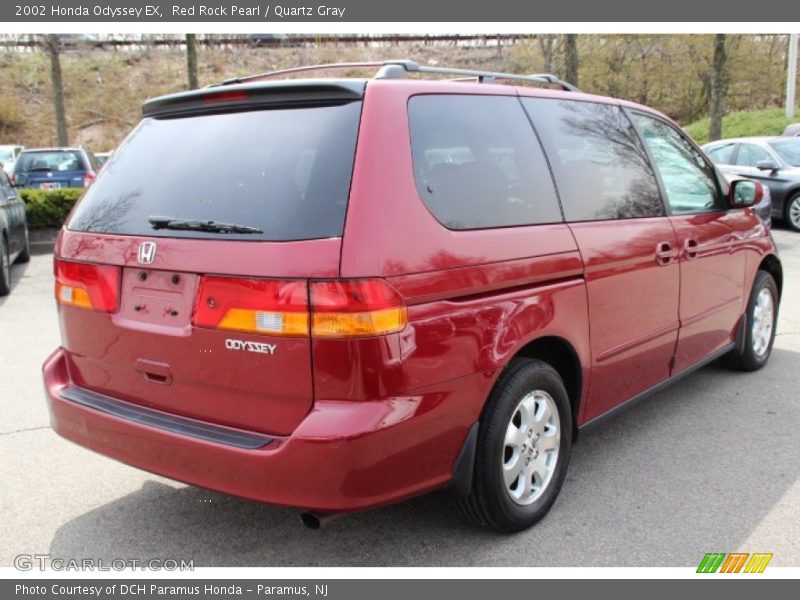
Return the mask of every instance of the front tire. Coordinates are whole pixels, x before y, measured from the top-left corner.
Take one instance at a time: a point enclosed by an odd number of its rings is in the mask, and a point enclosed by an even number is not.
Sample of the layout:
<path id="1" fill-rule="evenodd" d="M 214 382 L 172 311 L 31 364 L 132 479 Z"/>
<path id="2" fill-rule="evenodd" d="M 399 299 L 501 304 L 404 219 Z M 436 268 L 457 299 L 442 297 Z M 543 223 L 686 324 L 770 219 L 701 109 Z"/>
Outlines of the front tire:
<path id="1" fill-rule="evenodd" d="M 774 341 L 777 319 L 779 294 L 776 282 L 770 273 L 759 270 L 756 275 L 745 315 L 744 339 L 740 348 L 735 349 L 725 357 L 725 364 L 731 368 L 744 371 L 754 371 L 763 367 L 769 359 Z"/>
<path id="2" fill-rule="evenodd" d="M 796 193 L 786 201 L 784 209 L 784 219 L 788 227 L 795 231 L 800 231 L 800 193 Z"/>
<path id="3" fill-rule="evenodd" d="M 563 483 L 570 457 L 572 437 L 572 419 L 570 403 L 563 381 L 553 367 L 543 361 L 530 359 L 514 359 L 498 381 L 488 400 L 479 428 L 472 488 L 467 498 L 460 501 L 460 509 L 472 522 L 502 532 L 516 532 L 529 528 L 545 516 L 554 503 Z"/>
<path id="4" fill-rule="evenodd" d="M 0 235 L 0 297 L 8 295 L 11 291 L 10 284 L 10 258 L 8 244 L 4 236 Z"/>
<path id="5" fill-rule="evenodd" d="M 23 249 L 18 256 L 16 260 L 16 264 L 22 264 L 27 263 L 31 260 L 30 244 L 29 231 L 26 225 L 24 233 L 25 238 L 24 243 Z"/>

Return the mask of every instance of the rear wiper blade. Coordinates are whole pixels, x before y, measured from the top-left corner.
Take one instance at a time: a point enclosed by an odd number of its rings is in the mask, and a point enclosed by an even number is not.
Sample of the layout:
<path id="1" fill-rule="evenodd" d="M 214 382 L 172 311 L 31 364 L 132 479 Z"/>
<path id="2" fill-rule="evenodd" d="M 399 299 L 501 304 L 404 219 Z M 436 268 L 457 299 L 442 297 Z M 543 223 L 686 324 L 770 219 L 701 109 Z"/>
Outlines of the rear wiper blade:
<path id="1" fill-rule="evenodd" d="M 255 227 L 226 223 L 217 222 L 212 220 L 191 220 L 160 216 L 152 216 L 147 219 L 152 227 L 157 230 L 161 229 L 203 231 L 217 233 L 228 233 L 259 234 L 264 231 Z"/>

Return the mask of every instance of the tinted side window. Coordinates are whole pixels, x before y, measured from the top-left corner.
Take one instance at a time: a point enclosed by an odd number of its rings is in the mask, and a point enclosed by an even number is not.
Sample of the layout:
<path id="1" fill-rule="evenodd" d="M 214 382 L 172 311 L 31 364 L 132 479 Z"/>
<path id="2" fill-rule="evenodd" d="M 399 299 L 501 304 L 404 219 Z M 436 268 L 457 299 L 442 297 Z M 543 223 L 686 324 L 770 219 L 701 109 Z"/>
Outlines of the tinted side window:
<path id="1" fill-rule="evenodd" d="M 730 165 L 732 160 L 733 152 L 735 148 L 735 144 L 727 144 L 725 145 L 706 150 L 707 155 L 717 164 L 725 164 Z"/>
<path id="2" fill-rule="evenodd" d="M 634 113 L 633 118 L 640 129 L 661 177 L 666 193 L 668 202 L 673 212 L 682 213 L 714 210 L 721 207 L 717 187 L 716 176 L 713 168 L 697 150 L 676 130 L 665 122 L 645 115 Z"/>
<path id="3" fill-rule="evenodd" d="M 737 157 L 736 164 L 740 166 L 756 167 L 758 162 L 765 161 L 769 161 L 774 162 L 769 153 L 764 149 L 752 144 L 745 144 L 740 145 Z"/>
<path id="4" fill-rule="evenodd" d="M 414 174 L 419 195 L 436 218 L 450 229 L 472 229 L 558 222 L 562 219 L 552 180 L 541 148 L 518 100 L 510 97 L 440 95 L 414 96 L 408 104 Z"/>
<path id="5" fill-rule="evenodd" d="M 618 107 L 595 103 L 534 98 L 525 98 L 523 103 L 541 137 L 554 172 L 565 215 L 568 221 L 578 221 L 659 216 L 665 214 L 655 176 L 639 139 L 629 120 Z"/>

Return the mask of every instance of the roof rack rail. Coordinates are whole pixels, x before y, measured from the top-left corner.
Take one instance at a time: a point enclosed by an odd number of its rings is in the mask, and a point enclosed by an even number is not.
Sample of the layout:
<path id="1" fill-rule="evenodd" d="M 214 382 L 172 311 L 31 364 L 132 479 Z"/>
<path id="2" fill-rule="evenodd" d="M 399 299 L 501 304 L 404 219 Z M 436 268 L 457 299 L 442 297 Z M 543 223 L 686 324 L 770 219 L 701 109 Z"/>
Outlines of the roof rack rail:
<path id="1" fill-rule="evenodd" d="M 455 81 L 476 80 L 480 83 L 491 83 L 495 80 L 526 81 L 556 85 L 567 91 L 580 92 L 577 87 L 551 74 L 536 74 L 526 75 L 456 68 L 424 66 L 410 60 L 392 60 L 388 61 L 348 62 L 304 66 L 227 79 L 217 84 L 213 84 L 208 87 L 214 87 L 262 80 L 277 79 L 287 75 L 314 71 L 377 68 L 378 70 L 373 77 L 377 79 L 401 79 L 408 73 L 416 73 L 450 75 L 458 77 Z"/>

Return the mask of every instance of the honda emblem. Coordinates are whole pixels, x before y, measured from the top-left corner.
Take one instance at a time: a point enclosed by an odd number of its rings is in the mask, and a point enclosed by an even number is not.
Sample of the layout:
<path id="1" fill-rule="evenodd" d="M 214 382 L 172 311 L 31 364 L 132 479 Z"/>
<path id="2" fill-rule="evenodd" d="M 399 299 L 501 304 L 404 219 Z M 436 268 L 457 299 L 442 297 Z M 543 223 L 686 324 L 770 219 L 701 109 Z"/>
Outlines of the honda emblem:
<path id="1" fill-rule="evenodd" d="M 138 260 L 140 264 L 152 264 L 155 258 L 156 254 L 156 244 L 153 242 L 142 242 L 139 247 L 138 252 Z"/>

